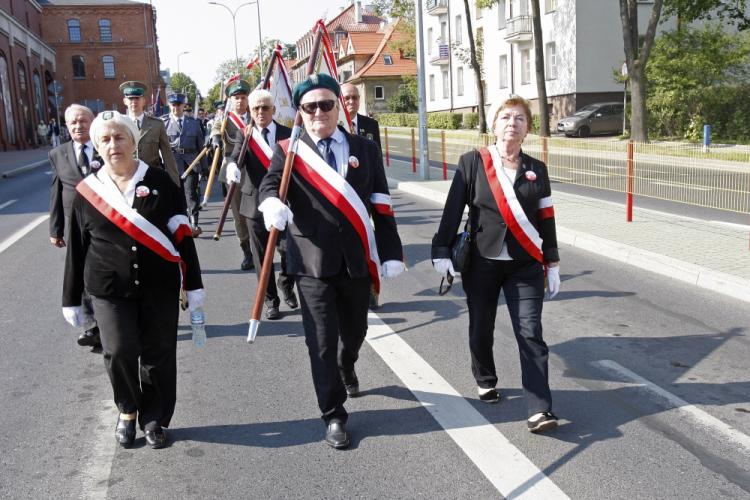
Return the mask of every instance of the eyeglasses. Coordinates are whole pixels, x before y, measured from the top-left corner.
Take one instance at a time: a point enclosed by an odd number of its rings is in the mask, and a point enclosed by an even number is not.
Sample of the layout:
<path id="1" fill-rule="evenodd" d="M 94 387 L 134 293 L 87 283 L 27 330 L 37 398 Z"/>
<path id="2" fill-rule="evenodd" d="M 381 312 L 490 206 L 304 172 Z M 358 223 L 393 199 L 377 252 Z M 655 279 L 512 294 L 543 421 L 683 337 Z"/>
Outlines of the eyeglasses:
<path id="1" fill-rule="evenodd" d="M 300 107 L 305 114 L 314 114 L 319 107 L 322 112 L 330 112 L 334 107 L 337 101 L 333 100 L 323 100 L 319 101 L 311 102 L 301 104 Z"/>
<path id="2" fill-rule="evenodd" d="M 442 278 L 440 283 L 438 292 L 440 296 L 444 296 L 449 292 L 452 287 L 454 279 L 450 272 L 447 272 L 445 277 Z M 444 283 L 446 283 L 445 289 L 444 287 Z"/>
<path id="3" fill-rule="evenodd" d="M 356 101 L 360 99 L 360 96 L 358 95 L 349 95 L 347 96 L 343 96 L 344 101 L 348 101 L 351 100 Z"/>
<path id="4" fill-rule="evenodd" d="M 264 112 L 268 111 L 273 108 L 272 107 L 271 105 L 259 105 L 251 108 L 252 111 L 256 112 L 260 111 Z"/>

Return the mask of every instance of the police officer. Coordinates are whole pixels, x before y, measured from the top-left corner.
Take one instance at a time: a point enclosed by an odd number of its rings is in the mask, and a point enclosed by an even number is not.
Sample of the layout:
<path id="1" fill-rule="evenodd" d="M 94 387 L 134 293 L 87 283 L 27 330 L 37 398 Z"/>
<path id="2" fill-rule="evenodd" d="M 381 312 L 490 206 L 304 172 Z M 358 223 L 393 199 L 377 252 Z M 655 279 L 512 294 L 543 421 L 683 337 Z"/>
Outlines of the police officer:
<path id="1" fill-rule="evenodd" d="M 167 96 L 170 109 L 170 113 L 162 117 L 176 162 L 180 176 L 195 159 L 203 147 L 204 141 L 200 123 L 196 120 L 185 115 L 185 109 L 186 95 L 179 93 L 174 93 Z M 188 204 L 188 210 L 193 237 L 199 236 L 203 232 L 199 225 L 200 196 L 199 189 L 199 168 L 194 168 L 184 181 L 183 187 Z"/>
<path id="2" fill-rule="evenodd" d="M 166 171 L 177 185 L 181 185 L 175 161 L 163 121 L 145 114 L 147 85 L 138 81 L 127 81 L 118 86 L 123 95 L 123 102 L 126 108 L 127 116 L 134 121 L 139 131 L 140 135 L 137 145 L 138 158 L 152 168 L 159 168 Z"/>

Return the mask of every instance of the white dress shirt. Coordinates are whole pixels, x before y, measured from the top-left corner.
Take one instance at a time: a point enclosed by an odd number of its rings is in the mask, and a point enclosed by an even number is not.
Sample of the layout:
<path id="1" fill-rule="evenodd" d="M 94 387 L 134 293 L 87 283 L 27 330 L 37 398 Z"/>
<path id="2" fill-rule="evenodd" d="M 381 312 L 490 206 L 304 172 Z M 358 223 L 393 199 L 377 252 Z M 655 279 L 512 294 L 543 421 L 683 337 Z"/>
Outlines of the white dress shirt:
<path id="1" fill-rule="evenodd" d="M 331 138 L 333 139 L 330 146 L 334 154 L 338 168 L 337 171 L 342 177 L 346 177 L 348 170 L 349 149 L 349 145 L 343 132 L 337 127 Z M 318 145 L 318 144 L 321 139 L 312 133 L 308 133 L 320 152 L 323 153 Z"/>

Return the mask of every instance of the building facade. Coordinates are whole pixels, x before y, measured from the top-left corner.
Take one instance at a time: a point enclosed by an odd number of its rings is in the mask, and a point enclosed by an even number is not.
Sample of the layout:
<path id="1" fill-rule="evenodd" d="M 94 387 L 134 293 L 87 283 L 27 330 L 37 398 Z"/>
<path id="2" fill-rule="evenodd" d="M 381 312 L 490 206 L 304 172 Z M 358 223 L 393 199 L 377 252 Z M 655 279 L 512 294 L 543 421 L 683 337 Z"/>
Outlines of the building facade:
<path id="1" fill-rule="evenodd" d="M 164 85 L 159 72 L 160 63 L 156 31 L 156 10 L 148 3 L 125 0 L 40 0 L 43 6 L 42 35 L 56 51 L 57 63 L 57 80 L 62 86 L 62 96 L 61 111 L 71 103 L 85 104 L 96 113 L 106 109 L 124 110 L 119 85 L 125 80 L 139 80 L 149 85 L 149 100 L 157 95 L 157 90 Z"/>
<path id="2" fill-rule="evenodd" d="M 25 149 L 36 147 L 39 143 L 35 127 L 41 122 L 48 122 L 51 115 L 50 110 L 51 103 L 48 99 L 48 85 L 53 81 L 55 73 L 55 50 L 43 41 L 41 34 L 42 6 L 35 0 L 0 0 L 0 151 Z"/>

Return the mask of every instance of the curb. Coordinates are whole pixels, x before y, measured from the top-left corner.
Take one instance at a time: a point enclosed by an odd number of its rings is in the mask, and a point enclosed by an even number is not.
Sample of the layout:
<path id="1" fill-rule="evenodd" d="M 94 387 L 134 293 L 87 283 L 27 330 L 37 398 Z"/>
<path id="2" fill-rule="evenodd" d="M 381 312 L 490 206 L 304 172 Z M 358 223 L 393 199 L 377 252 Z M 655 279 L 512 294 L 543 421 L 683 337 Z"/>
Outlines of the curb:
<path id="1" fill-rule="evenodd" d="M 737 277 L 632 246 L 566 228 L 558 225 L 557 230 L 558 241 L 589 252 L 658 274 L 662 275 L 750 303 L 750 280 Z M 444 205 L 448 195 L 423 186 L 418 182 L 406 182 L 391 178 L 387 178 L 389 188 L 403 191 Z"/>
<path id="2" fill-rule="evenodd" d="M 1 178 L 8 178 L 18 174 L 20 174 L 34 169 L 49 163 L 49 159 L 45 159 L 36 162 L 13 169 L 2 174 Z"/>

